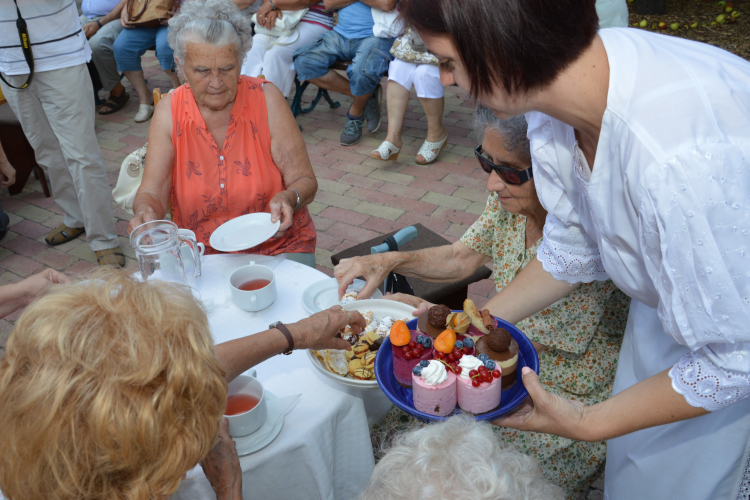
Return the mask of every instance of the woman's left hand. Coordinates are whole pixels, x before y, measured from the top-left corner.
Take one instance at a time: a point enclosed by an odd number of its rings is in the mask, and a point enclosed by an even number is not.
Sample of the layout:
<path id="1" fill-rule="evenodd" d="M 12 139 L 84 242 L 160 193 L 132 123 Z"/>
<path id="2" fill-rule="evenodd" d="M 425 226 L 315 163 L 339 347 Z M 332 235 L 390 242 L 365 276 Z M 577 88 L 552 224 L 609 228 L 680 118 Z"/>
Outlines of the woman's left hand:
<path id="1" fill-rule="evenodd" d="M 242 472 L 235 442 L 228 433 L 228 420 L 224 417 L 221 422 L 217 443 L 200 463 L 203 470 L 215 493 L 217 500 L 234 500 L 242 498 Z"/>
<path id="2" fill-rule="evenodd" d="M 538 376 L 531 368 L 523 367 L 522 372 L 523 383 L 530 395 L 513 412 L 506 416 L 493 421 L 492 424 L 502 427 L 508 427 L 524 431 L 531 431 L 552 434 L 571 439 L 584 440 L 584 437 L 580 431 L 588 407 L 582 403 L 568 400 L 562 397 L 549 393 L 542 386 Z"/>
<path id="3" fill-rule="evenodd" d="M 266 28 L 271 30 L 275 28 L 275 24 L 277 19 L 282 19 L 282 11 L 278 10 L 272 10 L 266 17 Z"/>
<path id="4" fill-rule="evenodd" d="M 296 204 L 296 193 L 291 190 L 286 190 L 278 193 L 272 198 L 269 204 L 271 216 L 271 223 L 281 220 L 279 229 L 275 236 L 282 236 L 287 229 L 292 225 L 293 219 L 293 209 Z"/>
<path id="5" fill-rule="evenodd" d="M 256 13 L 256 17 L 257 23 L 261 26 L 266 27 L 266 25 L 268 14 L 274 10 L 269 1 L 265 0 L 259 8 Z"/>

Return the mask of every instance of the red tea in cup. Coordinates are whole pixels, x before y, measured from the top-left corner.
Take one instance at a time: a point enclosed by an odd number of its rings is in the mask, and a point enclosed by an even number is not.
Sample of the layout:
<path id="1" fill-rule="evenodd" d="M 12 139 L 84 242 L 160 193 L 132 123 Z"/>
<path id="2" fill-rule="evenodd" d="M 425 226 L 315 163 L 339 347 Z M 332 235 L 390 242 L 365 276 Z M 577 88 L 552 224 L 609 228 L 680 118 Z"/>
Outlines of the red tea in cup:
<path id="1" fill-rule="evenodd" d="M 237 415 L 252 410 L 259 402 L 259 398 L 251 395 L 243 394 L 236 394 L 228 397 L 226 409 L 224 415 Z"/>
<path id="2" fill-rule="evenodd" d="M 244 291 L 253 291 L 261 289 L 269 285 L 271 280 L 263 279 L 254 279 L 241 284 L 237 288 Z"/>

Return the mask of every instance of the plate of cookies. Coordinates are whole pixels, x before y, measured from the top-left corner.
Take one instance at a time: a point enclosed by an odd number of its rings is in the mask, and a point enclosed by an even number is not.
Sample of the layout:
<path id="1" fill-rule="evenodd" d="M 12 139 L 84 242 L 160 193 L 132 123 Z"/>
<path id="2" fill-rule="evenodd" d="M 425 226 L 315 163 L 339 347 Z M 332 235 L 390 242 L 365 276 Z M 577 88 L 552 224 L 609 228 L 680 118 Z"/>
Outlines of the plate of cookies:
<path id="1" fill-rule="evenodd" d="M 375 389 L 379 387 L 374 372 L 375 362 L 379 349 L 388 337 L 393 324 L 398 320 L 409 321 L 416 318 L 412 315 L 414 308 L 408 305 L 396 301 L 381 299 L 367 299 L 349 303 L 342 306 L 347 311 L 357 311 L 361 313 L 367 322 L 365 330 L 359 334 L 353 332 L 348 326 L 341 336 L 352 344 L 352 351 L 338 350 L 308 350 L 307 353 L 313 366 L 325 376 L 339 383 L 361 389 Z"/>
<path id="2" fill-rule="evenodd" d="M 421 316 L 406 322 L 395 321 L 388 336 L 379 349 L 375 364 L 375 376 L 382 390 L 397 407 L 423 421 L 443 420 L 455 414 L 469 414 L 479 420 L 492 420 L 508 413 L 517 407 L 528 395 L 521 379 L 521 369 L 526 365 L 539 374 L 539 359 L 531 341 L 515 326 L 491 315 L 487 310 L 479 311 L 471 299 L 464 301 L 464 310 L 451 310 L 443 305 L 433 306 Z"/>

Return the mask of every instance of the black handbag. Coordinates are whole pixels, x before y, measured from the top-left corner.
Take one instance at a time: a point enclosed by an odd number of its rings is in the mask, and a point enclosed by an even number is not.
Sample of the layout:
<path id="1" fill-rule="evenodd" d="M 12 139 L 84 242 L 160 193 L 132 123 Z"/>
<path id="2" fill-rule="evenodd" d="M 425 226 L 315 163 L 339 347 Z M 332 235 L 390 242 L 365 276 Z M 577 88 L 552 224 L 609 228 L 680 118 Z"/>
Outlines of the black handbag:
<path id="1" fill-rule="evenodd" d="M 394 272 L 390 272 L 386 279 L 384 287 L 384 294 L 389 292 L 394 294 L 397 293 L 401 293 L 414 296 L 415 294 L 413 289 L 407 280 L 405 276 Z M 398 244 L 394 237 L 390 236 L 383 242 L 388 245 L 388 251 L 398 251 Z"/>

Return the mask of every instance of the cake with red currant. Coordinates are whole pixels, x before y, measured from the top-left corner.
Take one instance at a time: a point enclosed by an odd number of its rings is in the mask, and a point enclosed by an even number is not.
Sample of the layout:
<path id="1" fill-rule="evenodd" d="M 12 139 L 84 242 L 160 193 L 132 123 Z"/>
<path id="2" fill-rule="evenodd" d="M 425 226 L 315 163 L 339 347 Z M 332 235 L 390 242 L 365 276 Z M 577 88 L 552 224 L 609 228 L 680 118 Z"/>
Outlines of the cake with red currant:
<path id="1" fill-rule="evenodd" d="M 452 414 L 455 410 L 457 400 L 456 383 L 457 378 L 454 372 L 446 367 L 445 363 L 438 360 L 423 360 L 413 368 L 412 373 L 413 404 L 416 409 L 422 412 L 437 416 L 446 416 Z"/>
<path id="2" fill-rule="evenodd" d="M 507 389 L 515 383 L 517 375 L 519 348 L 517 343 L 506 329 L 502 328 L 493 328 L 488 335 L 481 337 L 476 343 L 477 358 L 485 357 L 494 361 L 500 368 L 502 372 L 502 383 L 503 389 Z"/>
<path id="3" fill-rule="evenodd" d="M 410 331 L 403 321 L 396 321 L 391 329 L 389 337 L 392 345 L 393 365 L 393 369 L 394 375 L 397 381 L 401 386 L 409 388 L 412 386 L 412 371 L 417 364 L 423 360 L 428 360 L 432 358 L 433 348 L 432 339 L 423 335 L 416 331 Z"/>
<path id="4" fill-rule="evenodd" d="M 496 363 L 488 358 L 484 361 L 472 355 L 463 355 L 459 361 L 456 388 L 457 403 L 462 410 L 475 414 L 486 413 L 499 407 L 501 402 L 502 380 L 502 374 Z"/>

